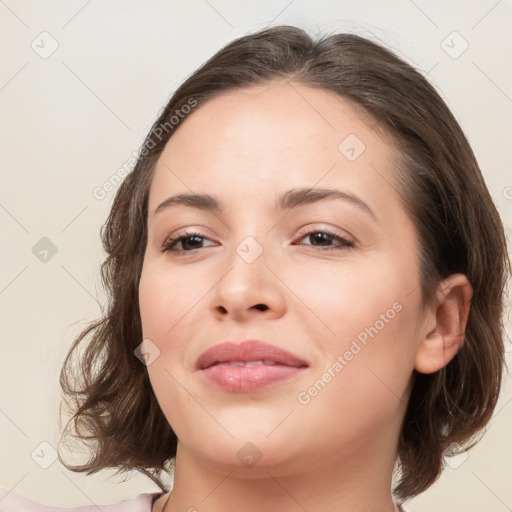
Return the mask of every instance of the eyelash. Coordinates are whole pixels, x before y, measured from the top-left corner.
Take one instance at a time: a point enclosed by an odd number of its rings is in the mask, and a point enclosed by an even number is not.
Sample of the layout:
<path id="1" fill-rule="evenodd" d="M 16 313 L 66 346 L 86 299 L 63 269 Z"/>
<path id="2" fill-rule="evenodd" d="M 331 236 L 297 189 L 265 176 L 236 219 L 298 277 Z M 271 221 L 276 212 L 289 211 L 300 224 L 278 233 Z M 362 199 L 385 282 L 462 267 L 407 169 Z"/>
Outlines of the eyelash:
<path id="1" fill-rule="evenodd" d="M 162 252 L 174 252 L 177 256 L 180 253 L 190 253 L 202 247 L 187 251 L 174 249 L 173 247 L 180 242 L 188 238 L 197 237 L 209 240 L 206 236 L 198 232 L 191 232 L 176 236 L 167 238 L 163 243 L 161 248 Z M 325 234 L 339 241 L 341 246 L 335 247 L 318 247 L 311 244 L 310 245 L 322 251 L 339 250 L 347 250 L 354 247 L 353 243 L 329 230 L 323 229 L 325 230 L 312 230 L 305 233 L 301 234 L 301 239 L 311 235 L 320 233 Z"/>

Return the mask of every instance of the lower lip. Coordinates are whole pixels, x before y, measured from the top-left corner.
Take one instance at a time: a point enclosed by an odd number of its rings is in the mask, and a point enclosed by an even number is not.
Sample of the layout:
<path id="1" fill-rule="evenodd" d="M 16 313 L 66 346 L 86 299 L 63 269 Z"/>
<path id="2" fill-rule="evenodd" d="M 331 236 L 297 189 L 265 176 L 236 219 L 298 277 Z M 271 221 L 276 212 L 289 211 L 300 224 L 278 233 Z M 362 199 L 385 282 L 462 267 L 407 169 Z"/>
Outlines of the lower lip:
<path id="1" fill-rule="evenodd" d="M 275 364 L 275 365 L 239 366 L 231 366 L 215 365 L 203 370 L 202 371 L 208 383 L 217 388 L 225 391 L 242 393 L 255 391 L 292 378 L 304 371 L 306 367 L 295 367 Z"/>

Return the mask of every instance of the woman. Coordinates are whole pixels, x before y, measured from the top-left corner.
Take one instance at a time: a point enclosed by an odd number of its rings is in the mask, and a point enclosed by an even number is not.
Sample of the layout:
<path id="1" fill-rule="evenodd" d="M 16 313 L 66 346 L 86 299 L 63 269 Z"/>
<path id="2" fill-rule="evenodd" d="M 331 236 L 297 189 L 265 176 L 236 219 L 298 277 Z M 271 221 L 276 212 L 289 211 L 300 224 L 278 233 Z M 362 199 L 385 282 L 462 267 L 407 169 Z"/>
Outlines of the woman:
<path id="1" fill-rule="evenodd" d="M 427 489 L 439 477 L 444 457 L 468 448 L 490 419 L 499 394 L 503 362 L 502 319 L 504 287 L 510 270 L 503 227 L 466 137 L 441 98 L 419 72 L 382 47 L 357 35 L 337 34 L 314 40 L 297 27 L 279 26 L 242 37 L 219 51 L 179 87 L 149 132 L 134 169 L 118 191 L 101 237 L 108 255 L 101 272 L 111 299 L 106 315 L 77 337 L 61 373 L 61 384 L 70 401 L 78 404 L 69 425 L 76 437 L 94 443 L 89 462 L 77 466 L 62 461 L 69 469 L 91 473 L 107 468 L 142 471 L 158 483 L 163 490 L 107 506 L 102 510 L 177 511 L 403 511 L 401 503 Z M 172 492 L 163 484 L 162 473 L 171 462 L 176 464 Z M 0 510 L 13 510 L 24 498 L 11 495 L 0 501 Z M 89 340 L 73 379 L 73 356 Z"/>

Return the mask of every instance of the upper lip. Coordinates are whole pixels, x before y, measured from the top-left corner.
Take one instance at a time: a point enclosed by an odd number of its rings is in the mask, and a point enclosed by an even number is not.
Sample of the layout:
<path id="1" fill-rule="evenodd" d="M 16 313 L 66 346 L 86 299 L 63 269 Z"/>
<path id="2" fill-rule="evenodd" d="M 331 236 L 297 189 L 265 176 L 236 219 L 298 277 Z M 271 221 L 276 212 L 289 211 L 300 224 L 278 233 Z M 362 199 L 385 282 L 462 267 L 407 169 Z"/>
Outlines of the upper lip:
<path id="1" fill-rule="evenodd" d="M 216 345 L 208 349 L 201 354 L 197 360 L 196 365 L 197 369 L 205 369 L 216 364 L 234 362 L 239 361 L 243 362 L 263 360 L 272 361 L 279 364 L 296 367 L 307 366 L 307 363 L 293 354 L 283 349 L 265 342 L 257 340 L 245 340 L 240 342 L 230 341 L 226 341 Z"/>

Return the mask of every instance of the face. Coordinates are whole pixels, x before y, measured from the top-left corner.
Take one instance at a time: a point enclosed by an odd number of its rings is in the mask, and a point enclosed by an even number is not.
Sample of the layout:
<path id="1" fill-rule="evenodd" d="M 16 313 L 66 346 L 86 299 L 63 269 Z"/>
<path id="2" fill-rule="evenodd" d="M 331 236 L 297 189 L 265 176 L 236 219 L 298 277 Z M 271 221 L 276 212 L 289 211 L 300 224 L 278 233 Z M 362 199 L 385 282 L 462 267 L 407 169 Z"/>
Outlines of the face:
<path id="1" fill-rule="evenodd" d="M 268 468 L 283 476 L 307 466 L 325 465 L 371 454 L 396 440 L 406 404 L 421 325 L 419 275 L 415 228 L 402 206 L 395 184 L 393 147 L 371 121 L 346 100 L 333 93 L 300 84 L 274 83 L 221 94 L 191 113 L 168 142 L 158 162 L 149 194 L 148 238 L 139 290 L 140 310 L 146 347 L 156 355 L 146 367 L 159 404 L 179 440 L 178 456 L 183 452 L 214 468 L 227 468 L 249 478 Z M 218 203 L 215 210 L 209 202 L 167 200 L 179 194 L 207 194 Z M 239 344 L 245 340 L 260 340 L 264 345 Z M 212 349 L 229 340 L 233 344 Z"/>

